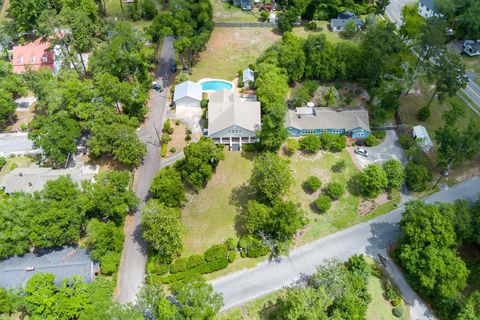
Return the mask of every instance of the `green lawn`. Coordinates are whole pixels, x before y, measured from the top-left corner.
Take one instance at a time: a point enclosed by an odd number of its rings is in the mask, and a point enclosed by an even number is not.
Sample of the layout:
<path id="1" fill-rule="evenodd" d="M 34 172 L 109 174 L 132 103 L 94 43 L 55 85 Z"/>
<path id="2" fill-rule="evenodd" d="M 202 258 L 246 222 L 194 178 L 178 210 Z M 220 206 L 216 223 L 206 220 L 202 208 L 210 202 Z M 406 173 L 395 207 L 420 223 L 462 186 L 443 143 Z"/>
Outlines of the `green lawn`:
<path id="1" fill-rule="evenodd" d="M 341 32 L 336 32 L 330 31 L 329 27 L 329 21 L 313 21 L 315 22 L 317 26 L 317 30 L 313 31 L 309 31 L 305 30 L 304 26 L 295 27 L 292 32 L 297 35 L 305 38 L 310 35 L 325 34 L 326 37 L 330 42 L 335 43 L 341 41 L 355 41 L 353 40 L 348 40 L 341 38 L 340 33 Z"/>
<path id="2" fill-rule="evenodd" d="M 194 81 L 207 77 L 224 79 L 230 81 L 234 79 L 238 71 L 246 68 L 249 64 L 253 64 L 262 53 L 276 41 L 280 39 L 280 35 L 275 30 L 267 28 L 252 28 L 244 27 L 238 28 L 221 27 L 215 28 L 205 50 L 201 52 L 195 58 L 191 73 L 190 79 Z"/>
<path id="3" fill-rule="evenodd" d="M 480 58 L 479 56 L 475 57 L 471 57 L 462 54 L 461 57 L 467 68 L 467 70 L 470 70 L 475 72 L 477 76 L 476 78 L 476 82 L 480 85 Z"/>
<path id="4" fill-rule="evenodd" d="M 214 22 L 259 22 L 259 12 L 257 9 L 250 11 L 244 11 L 239 7 L 233 6 L 230 1 L 214 0 L 210 0 L 213 8 L 213 18 Z"/>
<path id="5" fill-rule="evenodd" d="M 291 158 L 291 166 L 295 180 L 289 196 L 289 200 L 300 204 L 307 214 L 310 220 L 310 224 L 305 233 L 300 240 L 298 244 L 303 244 L 325 236 L 345 228 L 361 221 L 362 217 L 357 214 L 357 209 L 360 202 L 360 197 L 353 195 L 347 191 L 345 195 L 333 203 L 332 207 L 326 214 L 318 214 L 312 208 L 312 204 L 318 196 L 318 193 L 313 194 L 309 194 L 304 191 L 302 185 L 307 178 L 311 175 L 319 177 L 323 186 L 332 181 L 342 183 L 344 186 L 358 170 L 354 165 L 347 151 L 343 151 L 339 153 L 321 152 L 313 156 L 305 156 L 298 153 Z M 331 168 L 338 160 L 344 160 L 347 168 L 340 173 L 333 173 Z"/>

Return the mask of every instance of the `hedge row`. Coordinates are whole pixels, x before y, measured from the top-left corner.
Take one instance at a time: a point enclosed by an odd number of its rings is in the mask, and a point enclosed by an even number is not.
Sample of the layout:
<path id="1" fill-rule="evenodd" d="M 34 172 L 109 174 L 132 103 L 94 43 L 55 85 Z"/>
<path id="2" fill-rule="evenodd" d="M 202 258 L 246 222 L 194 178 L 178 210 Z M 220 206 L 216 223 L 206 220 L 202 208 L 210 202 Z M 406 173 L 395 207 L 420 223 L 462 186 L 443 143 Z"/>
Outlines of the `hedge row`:
<path id="1" fill-rule="evenodd" d="M 270 249 L 262 243 L 260 239 L 257 238 L 250 235 L 245 235 L 240 238 L 238 246 L 241 250 L 240 253 L 242 257 L 255 258 L 267 255 L 270 251 Z"/>
<path id="2" fill-rule="evenodd" d="M 228 266 L 229 260 L 225 257 L 202 264 L 194 268 L 181 272 L 164 276 L 155 276 L 156 282 L 166 284 L 170 284 L 187 278 L 195 275 L 211 273 L 220 270 L 224 269 Z"/>

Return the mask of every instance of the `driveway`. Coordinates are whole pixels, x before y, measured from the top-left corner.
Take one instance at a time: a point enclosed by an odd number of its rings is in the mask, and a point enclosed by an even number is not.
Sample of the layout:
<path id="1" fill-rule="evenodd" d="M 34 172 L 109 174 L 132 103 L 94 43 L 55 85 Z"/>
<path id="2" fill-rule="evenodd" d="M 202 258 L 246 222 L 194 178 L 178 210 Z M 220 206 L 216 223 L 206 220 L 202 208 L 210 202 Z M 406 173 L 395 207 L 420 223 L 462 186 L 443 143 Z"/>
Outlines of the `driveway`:
<path id="1" fill-rule="evenodd" d="M 399 160 L 406 165 L 407 160 L 403 149 L 398 140 L 397 134 L 395 130 L 386 130 L 385 140 L 380 144 L 376 146 L 370 147 L 361 147 L 368 151 L 368 158 L 354 153 L 353 151 L 356 147 L 349 147 L 347 149 L 352 156 L 352 158 L 355 163 L 361 170 L 370 164 L 374 164 L 376 163 L 381 164 L 384 162 L 393 158 Z"/>
<path id="2" fill-rule="evenodd" d="M 375 258 L 380 254 L 385 257 L 388 246 L 397 240 L 400 234 L 399 223 L 404 206 L 389 213 L 371 220 L 354 226 L 293 250 L 289 257 L 284 257 L 278 262 L 262 262 L 252 269 L 240 271 L 215 280 L 211 282 L 215 291 L 223 294 L 224 300 L 224 310 L 244 304 L 249 301 L 293 284 L 303 275 L 315 272 L 317 266 L 321 264 L 327 259 L 337 258 L 344 261 L 354 254 L 367 254 Z M 411 319 L 435 319 L 427 306 L 409 286 L 400 270 L 387 258 L 386 267 L 390 274 L 399 287 L 410 310 Z M 426 202 L 451 202 L 457 199 L 466 199 L 474 202 L 480 193 L 480 177 L 460 183 L 426 198 Z"/>
<path id="3" fill-rule="evenodd" d="M 397 28 L 400 28 L 403 19 L 402 14 L 402 8 L 408 4 L 412 4 L 416 2 L 416 0 L 391 0 L 385 11 L 386 14 L 393 23 L 396 24 Z"/>
<path id="4" fill-rule="evenodd" d="M 35 149 L 32 141 L 28 139 L 28 133 L 0 133 L 0 156 L 18 155 L 22 155 L 40 153 L 41 149 Z"/>
<path id="5" fill-rule="evenodd" d="M 121 303 L 135 302 L 136 296 L 143 283 L 145 275 L 145 269 L 147 257 L 146 244 L 141 235 L 140 224 L 140 212 L 145 202 L 148 198 L 148 191 L 152 180 L 160 168 L 161 159 L 160 156 L 160 142 L 156 133 L 155 128 L 161 130 L 165 119 L 168 106 L 167 96 L 169 89 L 170 66 L 174 61 L 174 52 L 173 45 L 174 39 L 169 37 L 164 40 L 160 61 L 157 68 L 156 75 L 156 80 L 165 88 L 163 92 L 154 92 L 150 100 L 150 111 L 147 119 L 143 125 L 137 130 L 137 134 L 147 148 L 147 153 L 142 164 L 136 171 L 135 175 L 134 190 L 137 196 L 142 202 L 138 209 L 133 215 L 128 217 L 125 226 L 125 241 L 118 275 L 117 286 L 115 293 L 115 299 Z"/>

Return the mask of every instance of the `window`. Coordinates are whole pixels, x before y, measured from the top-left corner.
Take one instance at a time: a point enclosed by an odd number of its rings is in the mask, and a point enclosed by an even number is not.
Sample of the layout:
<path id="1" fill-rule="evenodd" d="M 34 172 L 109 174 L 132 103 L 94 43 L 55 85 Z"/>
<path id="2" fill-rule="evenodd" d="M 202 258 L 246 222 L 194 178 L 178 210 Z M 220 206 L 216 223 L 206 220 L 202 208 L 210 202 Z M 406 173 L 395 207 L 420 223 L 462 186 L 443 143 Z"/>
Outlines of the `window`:
<path id="1" fill-rule="evenodd" d="M 32 64 L 36 63 L 35 62 L 35 56 L 31 56 L 29 59 L 29 63 Z"/>
<path id="2" fill-rule="evenodd" d="M 19 64 L 23 64 L 23 56 L 19 56 L 17 59 L 17 63 Z"/>
<path id="3" fill-rule="evenodd" d="M 46 54 L 45 53 L 42 57 L 42 62 L 46 63 L 47 61 L 48 63 L 48 55 Z"/>

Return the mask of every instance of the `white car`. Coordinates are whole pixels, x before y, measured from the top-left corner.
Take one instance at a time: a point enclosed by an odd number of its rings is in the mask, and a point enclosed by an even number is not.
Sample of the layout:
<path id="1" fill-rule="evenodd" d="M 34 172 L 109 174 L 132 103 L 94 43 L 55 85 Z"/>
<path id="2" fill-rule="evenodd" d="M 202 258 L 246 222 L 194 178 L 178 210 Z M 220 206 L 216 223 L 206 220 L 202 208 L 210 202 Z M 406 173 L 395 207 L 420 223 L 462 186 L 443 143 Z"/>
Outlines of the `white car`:
<path id="1" fill-rule="evenodd" d="M 354 149 L 354 153 L 358 154 L 365 157 L 368 157 L 368 151 L 366 149 L 357 147 L 357 148 Z"/>

